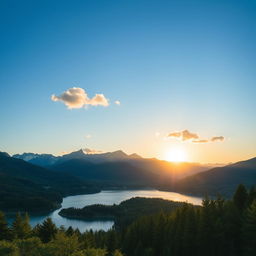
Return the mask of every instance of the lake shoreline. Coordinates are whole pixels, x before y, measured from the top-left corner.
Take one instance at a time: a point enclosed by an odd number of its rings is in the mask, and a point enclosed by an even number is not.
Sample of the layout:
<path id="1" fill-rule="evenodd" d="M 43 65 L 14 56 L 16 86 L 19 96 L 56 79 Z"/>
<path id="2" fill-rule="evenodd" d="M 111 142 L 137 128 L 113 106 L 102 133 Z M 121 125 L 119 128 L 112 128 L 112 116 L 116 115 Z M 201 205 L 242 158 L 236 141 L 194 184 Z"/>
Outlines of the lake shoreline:
<path id="1" fill-rule="evenodd" d="M 111 228 L 114 223 L 112 220 L 108 220 L 104 218 L 92 219 L 71 219 L 66 216 L 61 216 L 58 214 L 61 210 L 61 209 L 73 207 L 76 208 L 82 208 L 86 206 L 96 204 L 100 204 L 109 205 L 118 204 L 125 200 L 135 197 L 157 198 L 161 198 L 167 200 L 191 203 L 195 205 L 201 205 L 202 199 L 198 197 L 188 196 L 184 194 L 180 194 L 175 192 L 170 192 L 162 191 L 152 188 L 147 188 L 133 189 L 129 188 L 129 190 L 123 190 L 119 189 L 111 190 L 103 190 L 97 193 L 84 194 L 78 195 L 71 195 L 63 198 L 61 206 L 57 209 L 49 213 L 40 215 L 41 214 L 34 213 L 32 216 L 30 213 L 30 222 L 32 226 L 42 223 L 46 218 L 50 217 L 57 226 L 63 225 L 67 228 L 71 226 L 76 229 L 77 228 L 82 231 L 93 229 L 94 230 L 107 230 Z M 10 216 L 11 215 L 7 216 L 9 224 L 12 223 L 14 215 Z"/>

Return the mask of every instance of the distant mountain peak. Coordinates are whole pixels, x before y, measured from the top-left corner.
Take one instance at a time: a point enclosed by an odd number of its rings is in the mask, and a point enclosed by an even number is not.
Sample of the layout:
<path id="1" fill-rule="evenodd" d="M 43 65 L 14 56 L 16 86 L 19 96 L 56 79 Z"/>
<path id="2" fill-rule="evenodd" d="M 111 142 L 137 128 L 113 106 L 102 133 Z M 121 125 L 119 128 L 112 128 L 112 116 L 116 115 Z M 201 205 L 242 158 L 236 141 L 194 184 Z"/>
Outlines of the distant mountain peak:
<path id="1" fill-rule="evenodd" d="M 126 153 L 121 150 L 116 150 L 118 151 L 110 152 L 108 153 L 111 154 L 118 156 L 122 156 L 126 157 L 128 155 Z"/>
<path id="2" fill-rule="evenodd" d="M 143 158 L 141 156 L 135 153 L 131 154 L 128 156 L 131 158 Z"/>
<path id="3" fill-rule="evenodd" d="M 6 152 L 1 152 L 0 150 L 0 156 L 5 157 L 10 157 L 10 155 Z"/>
<path id="4" fill-rule="evenodd" d="M 86 155 L 86 154 L 83 149 L 79 149 L 81 150 L 73 151 L 75 152 L 68 153 L 62 156 L 62 157 L 66 158 L 67 157 L 81 157 L 85 155 Z"/>

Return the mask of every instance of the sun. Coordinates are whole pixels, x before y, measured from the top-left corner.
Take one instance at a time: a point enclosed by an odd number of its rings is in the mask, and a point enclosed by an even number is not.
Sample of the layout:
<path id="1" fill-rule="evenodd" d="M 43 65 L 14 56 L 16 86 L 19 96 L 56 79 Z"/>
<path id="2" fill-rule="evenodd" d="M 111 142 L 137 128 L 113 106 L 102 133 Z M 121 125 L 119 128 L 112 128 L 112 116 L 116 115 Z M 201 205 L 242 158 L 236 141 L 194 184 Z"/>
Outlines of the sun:
<path id="1" fill-rule="evenodd" d="M 180 148 L 174 148 L 166 152 L 165 156 L 165 160 L 169 161 L 170 162 L 183 162 L 187 161 L 187 155 L 185 151 L 186 150 L 184 150 Z"/>

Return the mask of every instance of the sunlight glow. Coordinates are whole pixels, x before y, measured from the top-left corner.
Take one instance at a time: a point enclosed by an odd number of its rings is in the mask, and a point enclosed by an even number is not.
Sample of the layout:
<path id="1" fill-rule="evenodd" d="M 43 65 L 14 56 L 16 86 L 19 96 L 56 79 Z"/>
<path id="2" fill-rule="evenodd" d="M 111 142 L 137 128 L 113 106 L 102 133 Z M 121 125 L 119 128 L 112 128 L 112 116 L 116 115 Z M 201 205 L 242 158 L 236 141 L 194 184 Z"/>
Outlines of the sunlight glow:
<path id="1" fill-rule="evenodd" d="M 170 162 L 182 162 L 187 161 L 187 157 L 186 153 L 183 149 L 179 148 L 174 148 L 170 150 L 171 151 L 166 152 L 165 156 L 165 160 L 169 161 Z"/>

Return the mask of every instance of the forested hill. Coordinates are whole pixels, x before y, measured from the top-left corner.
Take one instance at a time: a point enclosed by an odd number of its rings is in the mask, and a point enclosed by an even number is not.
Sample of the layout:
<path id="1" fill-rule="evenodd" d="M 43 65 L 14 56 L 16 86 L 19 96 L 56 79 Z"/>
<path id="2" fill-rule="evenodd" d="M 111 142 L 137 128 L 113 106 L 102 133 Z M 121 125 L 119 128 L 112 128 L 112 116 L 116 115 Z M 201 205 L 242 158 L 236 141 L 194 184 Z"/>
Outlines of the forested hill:
<path id="1" fill-rule="evenodd" d="M 86 180 L 96 181 L 106 183 L 112 182 L 119 185 L 127 185 L 150 186 L 154 186 L 159 183 L 159 175 L 150 171 L 134 166 L 127 162 L 118 161 L 118 162 L 92 163 L 84 159 L 73 159 L 64 162 L 60 164 L 54 165 L 49 168 L 59 173 L 65 173 L 74 175 L 79 178 Z"/>
<path id="2" fill-rule="evenodd" d="M 145 198 L 137 197 L 126 200 L 122 202 L 118 205 L 103 205 L 99 204 L 86 206 L 80 209 L 76 208 L 70 208 L 62 209 L 59 213 L 61 216 L 70 218 L 88 220 L 114 220 L 116 228 L 123 228 L 138 218 L 145 215 L 150 215 L 155 214 L 161 212 L 170 213 L 185 204 L 184 203 L 171 201 L 158 198 Z"/>
<path id="3" fill-rule="evenodd" d="M 48 211 L 59 207 L 63 196 L 80 193 L 89 193 L 98 191 L 98 190 L 75 177 L 67 174 L 60 174 L 29 163 L 19 159 L 12 158 L 8 154 L 0 152 L 0 157 L 0 209 L 11 211 L 17 210 L 22 211 Z"/>
<path id="4" fill-rule="evenodd" d="M 239 162 L 229 165 L 222 167 L 214 168 L 210 170 L 196 174 L 192 176 L 187 177 L 178 181 L 172 189 L 176 188 L 175 189 L 180 192 L 186 193 L 190 193 L 200 195 L 215 195 L 219 194 L 230 197 L 235 189 L 239 184 L 243 184 L 249 188 L 256 184 L 256 157 L 248 160 Z"/>

